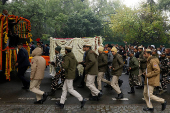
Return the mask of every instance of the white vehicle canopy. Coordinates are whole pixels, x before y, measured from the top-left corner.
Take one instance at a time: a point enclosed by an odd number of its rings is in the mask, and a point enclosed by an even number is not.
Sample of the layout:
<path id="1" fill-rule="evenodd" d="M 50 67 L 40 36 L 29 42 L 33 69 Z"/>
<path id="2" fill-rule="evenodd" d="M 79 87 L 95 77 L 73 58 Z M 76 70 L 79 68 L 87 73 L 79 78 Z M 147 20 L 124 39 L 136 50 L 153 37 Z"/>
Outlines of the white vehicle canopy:
<path id="1" fill-rule="evenodd" d="M 61 54 L 63 54 L 64 56 L 65 52 L 65 46 L 70 46 L 72 47 L 72 51 L 74 54 L 78 62 L 82 62 L 83 60 L 83 56 L 84 52 L 83 49 L 83 45 L 87 44 L 91 44 L 92 46 L 92 50 L 96 52 L 98 55 L 98 46 L 102 45 L 103 41 L 102 42 L 102 37 L 86 38 L 55 38 L 51 37 L 50 40 L 50 61 L 54 61 L 55 59 L 55 49 L 58 45 L 59 46 L 63 49 L 61 49 Z M 81 72 L 81 74 L 83 73 L 83 69 L 82 65 L 78 65 L 79 75 Z M 50 72 L 52 72 L 52 66 L 50 66 Z"/>

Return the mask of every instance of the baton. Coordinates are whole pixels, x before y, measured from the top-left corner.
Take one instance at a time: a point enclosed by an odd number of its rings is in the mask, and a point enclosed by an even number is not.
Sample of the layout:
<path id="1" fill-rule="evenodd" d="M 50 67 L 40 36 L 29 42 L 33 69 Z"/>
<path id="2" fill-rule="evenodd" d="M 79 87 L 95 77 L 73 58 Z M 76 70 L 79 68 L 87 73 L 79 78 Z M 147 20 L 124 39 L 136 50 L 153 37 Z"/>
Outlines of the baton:
<path id="1" fill-rule="evenodd" d="M 147 83 L 148 93 L 149 103 L 150 105 L 150 99 L 149 88 L 148 81 L 148 77 L 147 79 Z M 146 75 L 147 73 L 147 68 L 146 70 Z"/>

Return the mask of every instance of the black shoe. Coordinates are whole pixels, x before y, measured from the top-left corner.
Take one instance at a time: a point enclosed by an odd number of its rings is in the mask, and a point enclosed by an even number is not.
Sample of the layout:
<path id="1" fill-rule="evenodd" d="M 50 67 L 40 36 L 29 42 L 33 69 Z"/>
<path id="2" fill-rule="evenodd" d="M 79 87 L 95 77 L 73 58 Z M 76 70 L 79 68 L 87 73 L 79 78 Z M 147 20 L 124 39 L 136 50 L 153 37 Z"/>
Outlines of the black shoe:
<path id="1" fill-rule="evenodd" d="M 91 101 L 98 101 L 98 99 L 99 101 L 98 96 L 92 96 L 92 97 L 88 99 Z"/>
<path id="2" fill-rule="evenodd" d="M 121 87 L 123 82 L 124 81 L 119 79 L 118 81 L 119 87 Z"/>
<path id="3" fill-rule="evenodd" d="M 143 108 L 143 111 L 152 111 L 150 112 L 154 111 L 154 108 L 150 108 L 146 107 L 148 108 Z"/>
<path id="4" fill-rule="evenodd" d="M 81 110 L 83 108 L 87 100 L 85 99 L 84 98 L 82 102 L 81 100 Z"/>
<path id="5" fill-rule="evenodd" d="M 128 94 L 135 94 L 135 91 L 129 91 Z"/>
<path id="6" fill-rule="evenodd" d="M 103 95 L 102 92 L 99 92 L 97 98 L 98 96 L 98 101 L 102 96 Z"/>
<path id="7" fill-rule="evenodd" d="M 37 101 L 35 101 L 34 104 L 43 104 L 43 101 L 41 100 Z"/>
<path id="8" fill-rule="evenodd" d="M 48 93 L 45 92 L 43 95 L 43 97 L 42 101 L 45 102 L 48 96 Z"/>
<path id="9" fill-rule="evenodd" d="M 165 110 L 167 104 L 166 100 L 162 105 L 162 111 Z"/>
<path id="10" fill-rule="evenodd" d="M 118 94 L 118 97 L 114 97 L 117 99 L 122 99 L 123 97 L 123 93 Z"/>
<path id="11" fill-rule="evenodd" d="M 28 90 L 30 88 L 28 87 L 22 87 L 22 89 L 24 89 Z"/>
<path id="12" fill-rule="evenodd" d="M 135 92 L 134 87 L 131 87 L 131 91 L 127 93 L 130 94 L 134 94 Z"/>
<path id="13" fill-rule="evenodd" d="M 64 107 L 64 104 L 59 103 L 61 102 L 56 102 L 56 105 L 61 109 L 65 108 Z"/>
<path id="14" fill-rule="evenodd" d="M 84 86 L 82 85 L 78 85 L 78 88 L 84 88 Z"/>

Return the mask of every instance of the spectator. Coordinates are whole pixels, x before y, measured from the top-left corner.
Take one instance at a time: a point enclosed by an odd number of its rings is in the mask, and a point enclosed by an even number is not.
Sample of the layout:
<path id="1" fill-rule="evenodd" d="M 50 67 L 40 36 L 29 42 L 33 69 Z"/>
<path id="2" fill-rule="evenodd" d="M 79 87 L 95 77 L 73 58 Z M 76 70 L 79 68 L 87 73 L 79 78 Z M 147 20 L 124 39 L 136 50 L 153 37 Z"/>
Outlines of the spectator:
<path id="1" fill-rule="evenodd" d="M 43 55 L 48 56 L 49 56 L 49 44 L 45 44 L 45 54 Z"/>

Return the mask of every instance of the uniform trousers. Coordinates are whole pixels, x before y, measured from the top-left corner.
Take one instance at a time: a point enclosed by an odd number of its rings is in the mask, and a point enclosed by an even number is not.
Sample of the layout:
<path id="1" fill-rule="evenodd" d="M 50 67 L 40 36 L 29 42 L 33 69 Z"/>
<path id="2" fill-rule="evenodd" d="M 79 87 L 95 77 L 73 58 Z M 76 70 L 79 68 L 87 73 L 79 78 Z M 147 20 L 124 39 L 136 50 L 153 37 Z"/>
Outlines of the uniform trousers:
<path id="1" fill-rule="evenodd" d="M 119 78 L 119 76 L 113 75 L 111 82 L 112 83 L 110 83 L 113 88 L 117 93 L 118 94 L 122 93 L 121 92 L 118 82 Z"/>
<path id="2" fill-rule="evenodd" d="M 65 79 L 64 84 L 62 90 L 63 90 L 62 93 L 60 103 L 63 104 L 64 104 L 66 99 L 67 93 L 67 91 L 72 95 L 76 97 L 79 101 L 83 101 L 83 97 L 76 91 L 73 89 L 73 79 Z"/>
<path id="3" fill-rule="evenodd" d="M 144 98 L 146 102 L 148 108 L 153 108 L 151 101 L 150 102 L 149 104 L 148 90 L 149 87 L 149 93 L 150 99 L 158 102 L 163 103 L 165 102 L 165 100 L 154 95 L 153 94 L 154 86 L 150 86 L 150 84 L 147 89 L 147 85 L 144 85 L 144 93 L 143 91 Z"/>
<path id="4" fill-rule="evenodd" d="M 41 100 L 42 96 L 44 93 L 45 92 L 40 90 L 40 85 L 42 80 L 40 79 L 36 79 L 38 80 L 31 80 L 30 83 L 30 91 L 36 94 L 37 101 Z"/>
<path id="5" fill-rule="evenodd" d="M 96 75 L 92 75 L 88 74 L 86 76 L 86 85 L 91 91 L 92 96 L 99 96 L 97 95 L 101 92 L 96 88 L 94 81 L 95 83 L 95 79 Z"/>
<path id="6" fill-rule="evenodd" d="M 117 93 L 118 94 L 122 93 L 121 92 L 118 82 L 119 78 L 119 76 L 113 75 L 111 82 L 106 80 L 106 83 L 112 86 L 112 87 Z"/>
<path id="7" fill-rule="evenodd" d="M 146 73 L 146 69 L 141 69 L 140 67 L 139 72 L 139 76 L 138 74 L 139 81 L 139 85 L 142 86 L 142 75 L 145 71 Z"/>
<path id="8" fill-rule="evenodd" d="M 103 78 L 104 76 L 104 72 L 99 72 L 97 77 L 98 89 L 101 90 L 102 90 L 102 86 L 101 81 L 102 81 L 110 85 L 110 81 L 107 80 Z"/>

